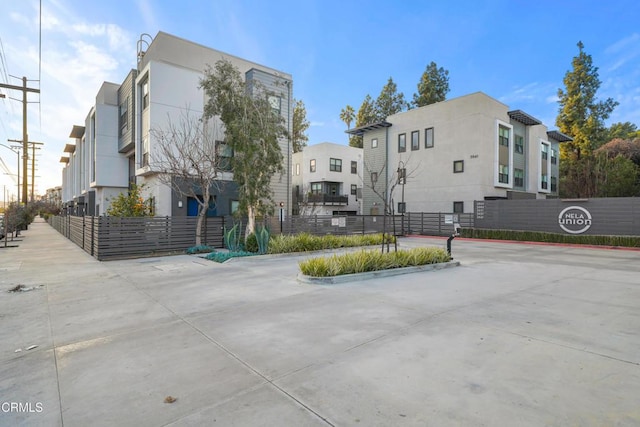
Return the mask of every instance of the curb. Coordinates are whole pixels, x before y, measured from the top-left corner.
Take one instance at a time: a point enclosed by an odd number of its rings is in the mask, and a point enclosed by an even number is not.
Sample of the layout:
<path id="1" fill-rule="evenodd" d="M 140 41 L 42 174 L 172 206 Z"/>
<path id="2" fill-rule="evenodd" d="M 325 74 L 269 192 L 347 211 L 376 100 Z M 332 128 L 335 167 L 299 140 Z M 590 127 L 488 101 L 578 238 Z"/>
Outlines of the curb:
<path id="1" fill-rule="evenodd" d="M 381 278 L 426 271 L 432 271 L 456 267 L 460 265 L 460 261 L 448 261 L 450 262 L 408 267 L 375 271 L 369 272 L 349 274 L 337 276 L 323 277 L 314 277 L 305 275 L 298 273 L 297 280 L 302 283 L 318 285 L 325 285 L 338 284 L 356 281 L 366 280 L 376 278 Z"/>

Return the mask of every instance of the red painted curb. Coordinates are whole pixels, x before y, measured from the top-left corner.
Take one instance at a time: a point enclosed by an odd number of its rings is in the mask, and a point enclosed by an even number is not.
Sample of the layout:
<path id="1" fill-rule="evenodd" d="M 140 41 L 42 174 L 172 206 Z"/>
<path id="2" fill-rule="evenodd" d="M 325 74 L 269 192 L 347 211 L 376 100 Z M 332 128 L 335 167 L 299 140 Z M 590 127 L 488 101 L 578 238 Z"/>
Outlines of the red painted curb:
<path id="1" fill-rule="evenodd" d="M 462 237 L 456 237 L 456 240 L 469 241 L 485 241 L 499 243 L 526 244 L 532 245 L 547 246 L 569 247 L 580 248 L 599 249 L 618 250 L 640 252 L 640 248 L 634 247 L 599 245 L 576 244 L 570 243 L 558 243 L 548 242 L 526 241 L 493 239 L 468 238 Z M 449 237 L 436 236 L 414 235 L 408 235 L 405 237 L 428 238 L 445 240 Z"/>

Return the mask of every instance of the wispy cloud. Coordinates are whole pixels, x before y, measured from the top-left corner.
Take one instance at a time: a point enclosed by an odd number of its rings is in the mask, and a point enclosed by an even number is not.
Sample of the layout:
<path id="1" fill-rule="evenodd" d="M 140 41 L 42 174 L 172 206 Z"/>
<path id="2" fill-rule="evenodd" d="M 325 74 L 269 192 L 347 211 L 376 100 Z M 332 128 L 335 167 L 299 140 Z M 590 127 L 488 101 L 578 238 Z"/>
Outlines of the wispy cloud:
<path id="1" fill-rule="evenodd" d="M 310 121 L 310 126 L 313 127 L 321 127 L 325 126 L 325 122 L 319 121 Z"/>
<path id="2" fill-rule="evenodd" d="M 613 71 L 618 70 L 637 57 L 640 56 L 640 33 L 634 33 L 626 37 L 607 47 L 604 52 L 608 56 L 610 57 L 611 64 L 606 67 L 607 71 Z"/>

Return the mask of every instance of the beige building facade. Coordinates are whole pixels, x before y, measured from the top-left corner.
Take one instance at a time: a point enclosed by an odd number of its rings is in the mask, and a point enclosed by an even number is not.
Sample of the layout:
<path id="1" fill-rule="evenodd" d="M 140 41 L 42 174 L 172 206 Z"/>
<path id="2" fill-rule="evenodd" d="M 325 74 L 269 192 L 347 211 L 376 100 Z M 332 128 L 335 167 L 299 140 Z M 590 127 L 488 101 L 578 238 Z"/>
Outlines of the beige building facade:
<path id="1" fill-rule="evenodd" d="M 520 110 L 510 110 L 508 106 L 478 91 L 472 94 L 437 103 L 389 116 L 385 121 L 349 130 L 348 133 L 363 136 L 364 165 L 363 208 L 365 214 L 382 214 L 385 206 L 397 213 L 406 212 L 473 212 L 474 201 L 500 199 L 530 199 L 558 197 L 559 144 L 571 139 L 557 131 L 549 131 L 542 122 Z"/>

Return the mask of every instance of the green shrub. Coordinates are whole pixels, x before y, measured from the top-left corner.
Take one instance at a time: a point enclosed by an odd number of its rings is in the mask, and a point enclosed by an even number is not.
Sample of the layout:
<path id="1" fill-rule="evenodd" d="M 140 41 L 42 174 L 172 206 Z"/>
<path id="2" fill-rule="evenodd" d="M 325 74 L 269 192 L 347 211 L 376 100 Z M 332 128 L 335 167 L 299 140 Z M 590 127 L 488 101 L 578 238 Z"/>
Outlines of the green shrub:
<path id="1" fill-rule="evenodd" d="M 198 245 L 200 246 L 195 246 L 187 248 L 186 251 L 187 254 L 195 254 L 206 253 L 215 252 L 215 248 L 207 245 Z"/>
<path id="2" fill-rule="evenodd" d="M 627 247 L 640 247 L 640 237 L 634 236 L 615 236 L 581 235 L 570 235 L 555 233 L 528 231 L 500 230 L 478 229 L 463 229 L 462 233 L 462 237 L 503 240 L 526 241 L 531 241 L 553 243 L 561 243 L 591 245 L 597 245 Z"/>
<path id="3" fill-rule="evenodd" d="M 224 233 L 224 243 L 226 247 L 231 251 L 241 251 L 241 237 L 242 233 L 241 231 L 242 227 L 241 223 L 235 223 L 231 229 L 227 230 L 226 226 L 225 224 L 223 235 Z"/>
<path id="4" fill-rule="evenodd" d="M 250 233 L 247 237 L 245 241 L 245 245 L 244 247 L 247 252 L 256 253 L 258 252 L 259 248 L 257 238 L 255 233 Z"/>
<path id="5" fill-rule="evenodd" d="M 306 233 L 301 233 L 296 235 L 280 235 L 272 238 L 269 242 L 268 253 L 275 254 L 282 253 L 305 252 L 348 247 L 379 245 L 383 243 L 383 234 L 353 235 L 331 235 L 317 236 Z M 391 243 L 395 242 L 395 237 L 386 233 L 384 237 L 385 242 Z"/>
<path id="6" fill-rule="evenodd" d="M 255 255 L 256 254 L 248 252 L 240 251 L 235 251 L 233 252 L 215 252 L 211 253 L 205 257 L 208 260 L 214 261 L 219 263 L 223 263 L 229 259 L 237 257 L 243 257 Z"/>
<path id="7" fill-rule="evenodd" d="M 382 270 L 447 262 L 452 259 L 444 249 L 432 247 L 433 248 L 416 248 L 385 253 L 378 251 L 365 250 L 341 255 L 334 255 L 327 257 L 310 258 L 299 263 L 300 270 L 303 274 L 314 277 L 324 277 Z"/>

